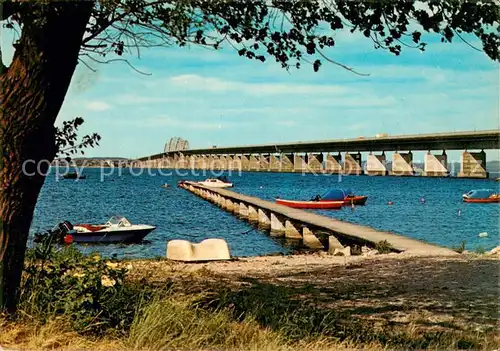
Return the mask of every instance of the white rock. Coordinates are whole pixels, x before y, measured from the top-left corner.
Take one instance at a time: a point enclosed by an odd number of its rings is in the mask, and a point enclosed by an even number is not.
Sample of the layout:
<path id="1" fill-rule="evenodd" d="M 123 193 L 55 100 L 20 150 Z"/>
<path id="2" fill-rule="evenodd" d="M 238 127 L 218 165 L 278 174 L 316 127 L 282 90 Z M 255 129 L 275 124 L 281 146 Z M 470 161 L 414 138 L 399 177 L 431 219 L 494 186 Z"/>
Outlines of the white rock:
<path id="1" fill-rule="evenodd" d="M 489 254 L 492 255 L 500 255 L 500 246 L 498 246 L 489 251 Z"/>
<path id="2" fill-rule="evenodd" d="M 206 239 L 199 243 L 191 243 L 186 240 L 172 240 L 167 243 L 167 251 L 166 255 L 168 259 L 182 261 L 201 261 L 224 260 L 230 260 L 230 254 L 228 245 L 224 239 L 213 239 Z"/>
<path id="3" fill-rule="evenodd" d="M 378 250 L 373 249 L 375 250 L 370 250 L 362 254 L 362 256 L 372 256 L 377 255 L 379 254 Z"/>
<path id="4" fill-rule="evenodd" d="M 362 253 L 366 253 L 372 250 L 370 248 L 366 246 L 362 246 L 361 251 Z"/>
<path id="5" fill-rule="evenodd" d="M 351 256 L 351 248 L 348 246 L 342 249 L 340 249 L 336 248 L 333 253 L 334 256 Z"/>

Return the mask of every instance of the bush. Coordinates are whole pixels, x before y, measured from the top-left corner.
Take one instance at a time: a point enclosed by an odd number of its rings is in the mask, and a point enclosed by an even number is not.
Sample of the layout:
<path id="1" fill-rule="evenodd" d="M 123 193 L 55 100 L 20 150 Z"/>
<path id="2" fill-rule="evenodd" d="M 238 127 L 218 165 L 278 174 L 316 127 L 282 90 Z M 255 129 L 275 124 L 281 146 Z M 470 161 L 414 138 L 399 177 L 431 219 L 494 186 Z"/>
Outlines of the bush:
<path id="1" fill-rule="evenodd" d="M 384 240 L 376 243 L 375 249 L 381 254 L 385 254 L 389 253 L 393 251 L 393 248 L 391 244 L 385 240 Z"/>
<path id="2" fill-rule="evenodd" d="M 66 318 L 71 324 L 75 331 L 83 333 L 101 334 L 111 328 L 124 331 L 128 329 L 132 322 L 136 310 L 145 294 L 135 285 L 123 285 L 126 274 L 126 268 L 118 268 L 118 264 L 103 260 L 98 254 L 84 255 L 73 247 L 56 248 L 49 233 L 32 249 L 28 250 L 21 292 L 19 309 L 29 315 L 35 317 L 43 322 L 55 318 Z"/>

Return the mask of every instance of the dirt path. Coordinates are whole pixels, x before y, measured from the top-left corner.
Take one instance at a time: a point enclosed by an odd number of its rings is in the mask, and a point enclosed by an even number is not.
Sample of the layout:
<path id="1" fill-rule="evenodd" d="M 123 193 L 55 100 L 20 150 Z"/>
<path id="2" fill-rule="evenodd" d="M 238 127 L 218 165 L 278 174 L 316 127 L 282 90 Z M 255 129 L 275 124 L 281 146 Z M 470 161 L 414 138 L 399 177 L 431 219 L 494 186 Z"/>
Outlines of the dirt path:
<path id="1" fill-rule="evenodd" d="M 202 291 L 216 290 L 222 288 L 229 288 L 240 293 L 262 296 L 262 301 L 265 305 L 269 299 L 288 299 L 311 305 L 318 309 L 335 311 L 362 320 L 385 325 L 415 325 L 419 328 L 438 330 L 444 329 L 486 331 L 497 329 L 499 317 L 500 260 L 498 256 L 475 256 L 461 255 L 454 257 L 413 257 L 401 254 L 368 257 L 341 257 L 308 255 L 247 258 L 229 262 L 215 262 L 199 264 L 187 264 L 164 261 L 149 262 L 141 261 L 132 262 L 132 273 L 159 282 L 170 279 L 190 287 L 196 286 Z"/>

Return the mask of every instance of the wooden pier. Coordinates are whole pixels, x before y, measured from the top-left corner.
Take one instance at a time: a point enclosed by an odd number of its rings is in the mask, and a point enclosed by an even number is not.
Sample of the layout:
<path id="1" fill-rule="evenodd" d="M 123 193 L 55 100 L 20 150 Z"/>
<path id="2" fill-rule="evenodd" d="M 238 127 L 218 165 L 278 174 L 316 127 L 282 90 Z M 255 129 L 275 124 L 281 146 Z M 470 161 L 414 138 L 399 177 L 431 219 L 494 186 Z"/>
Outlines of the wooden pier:
<path id="1" fill-rule="evenodd" d="M 312 249 L 327 249 L 332 252 L 335 246 L 341 250 L 345 247 L 366 246 L 373 248 L 381 242 L 387 242 L 394 252 L 402 252 L 427 256 L 458 255 L 453 250 L 385 231 L 381 231 L 368 227 L 341 221 L 335 219 L 298 209 L 291 208 L 254 197 L 244 195 L 224 189 L 206 187 L 194 182 L 185 181 L 179 186 L 250 222 L 257 223 L 262 229 L 270 229 L 271 236 L 280 236 L 294 240 L 301 240 L 304 245 Z"/>

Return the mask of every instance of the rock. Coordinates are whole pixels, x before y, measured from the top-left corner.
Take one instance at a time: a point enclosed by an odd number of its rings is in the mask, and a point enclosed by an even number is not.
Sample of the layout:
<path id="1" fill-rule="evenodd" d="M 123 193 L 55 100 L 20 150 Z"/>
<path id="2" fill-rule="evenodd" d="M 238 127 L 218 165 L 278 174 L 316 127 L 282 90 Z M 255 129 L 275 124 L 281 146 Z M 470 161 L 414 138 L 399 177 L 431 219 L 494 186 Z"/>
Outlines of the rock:
<path id="1" fill-rule="evenodd" d="M 333 253 L 334 256 L 351 256 L 351 248 L 348 246 L 342 249 L 340 249 L 336 248 Z"/>
<path id="2" fill-rule="evenodd" d="M 328 247 L 328 253 L 331 255 L 335 255 L 335 253 L 337 249 L 342 250 L 344 249 L 343 245 L 341 244 L 335 236 L 331 235 L 329 236 Z"/>
<path id="3" fill-rule="evenodd" d="M 377 255 L 379 254 L 378 250 L 374 249 L 372 250 L 370 250 L 363 253 L 362 256 L 372 256 Z"/>
<path id="4" fill-rule="evenodd" d="M 491 255 L 500 255 L 500 246 L 498 246 L 494 248 L 488 252 Z"/>
<path id="5" fill-rule="evenodd" d="M 368 247 L 367 246 L 363 246 L 361 249 L 362 254 L 366 253 L 372 250 Z"/>
<path id="6" fill-rule="evenodd" d="M 167 243 L 167 251 L 166 255 L 168 259 L 180 261 L 202 261 L 225 260 L 230 260 L 230 254 L 228 245 L 224 239 L 217 239 L 208 239 L 204 240 L 199 243 L 191 243 L 186 240 L 172 240 Z"/>

